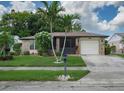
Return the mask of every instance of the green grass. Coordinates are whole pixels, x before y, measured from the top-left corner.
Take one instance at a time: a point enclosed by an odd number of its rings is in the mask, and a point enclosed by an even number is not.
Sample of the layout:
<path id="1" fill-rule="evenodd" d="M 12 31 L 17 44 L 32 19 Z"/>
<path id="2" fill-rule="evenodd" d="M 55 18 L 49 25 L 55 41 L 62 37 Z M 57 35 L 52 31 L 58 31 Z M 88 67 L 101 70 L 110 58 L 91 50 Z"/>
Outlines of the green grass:
<path id="1" fill-rule="evenodd" d="M 124 58 L 124 54 L 114 54 L 111 56 L 118 56 Z"/>
<path id="2" fill-rule="evenodd" d="M 53 57 L 46 57 L 40 56 L 28 55 L 26 56 L 15 56 L 13 60 L 5 61 L 0 61 L 0 67 L 8 67 L 6 66 L 11 67 L 15 67 L 19 66 L 32 67 L 38 66 L 41 67 L 39 66 L 43 67 L 47 67 L 48 66 L 53 67 L 57 67 L 65 65 L 63 63 L 59 64 L 53 63 L 55 62 L 55 58 Z M 80 66 L 86 66 L 86 65 L 80 56 L 68 56 L 67 61 L 67 66 L 71 67 L 75 66 L 73 67 Z"/>
<path id="3" fill-rule="evenodd" d="M 11 70 L 13 71 L 0 71 L 0 81 L 55 81 L 59 80 L 56 78 L 60 75 L 63 75 L 64 72 L 62 70 L 58 71 L 43 70 L 39 71 L 41 70 L 32 70 L 34 71 L 28 70 L 17 71 Z M 70 70 L 69 72 L 68 70 L 68 75 L 69 75 L 72 77 L 68 80 L 73 81 L 78 80 L 80 79 L 89 73 L 89 71 L 75 70 Z"/>

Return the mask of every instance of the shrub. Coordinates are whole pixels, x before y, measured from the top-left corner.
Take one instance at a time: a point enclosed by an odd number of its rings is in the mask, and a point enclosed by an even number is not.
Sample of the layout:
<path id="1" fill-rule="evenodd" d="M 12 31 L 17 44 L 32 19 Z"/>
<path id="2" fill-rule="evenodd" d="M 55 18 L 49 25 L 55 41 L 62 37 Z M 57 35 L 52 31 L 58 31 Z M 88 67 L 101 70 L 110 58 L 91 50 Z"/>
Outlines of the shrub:
<path id="1" fill-rule="evenodd" d="M 114 46 L 111 46 L 111 52 L 114 53 L 116 52 L 116 46 L 112 45 Z"/>
<path id="2" fill-rule="evenodd" d="M 28 51 L 24 51 L 24 53 L 22 54 L 26 55 L 30 55 L 30 52 Z"/>
<path id="3" fill-rule="evenodd" d="M 10 55 L 8 56 L 0 56 L 0 60 L 4 61 L 8 60 L 12 60 L 13 58 L 14 57 Z"/>
<path id="4" fill-rule="evenodd" d="M 22 44 L 20 43 L 16 43 L 15 45 L 14 43 L 13 50 L 14 50 L 16 55 L 20 55 L 21 53 L 21 48 Z"/>
<path id="5" fill-rule="evenodd" d="M 38 50 L 38 55 L 41 55 L 42 57 L 42 50 Z"/>
<path id="6" fill-rule="evenodd" d="M 14 56 L 12 55 L 15 55 L 15 53 L 16 52 L 12 51 L 11 50 L 10 55 Z"/>
<path id="7" fill-rule="evenodd" d="M 111 48 L 108 44 L 108 46 L 105 46 L 105 55 L 109 55 L 111 52 Z"/>
<path id="8" fill-rule="evenodd" d="M 48 50 L 50 49 L 51 45 L 50 40 L 50 36 L 48 32 L 43 31 L 41 32 L 40 32 L 35 35 L 36 43 L 36 47 L 38 50 L 40 55 L 43 55 L 46 54 L 44 55 L 48 54 Z"/>

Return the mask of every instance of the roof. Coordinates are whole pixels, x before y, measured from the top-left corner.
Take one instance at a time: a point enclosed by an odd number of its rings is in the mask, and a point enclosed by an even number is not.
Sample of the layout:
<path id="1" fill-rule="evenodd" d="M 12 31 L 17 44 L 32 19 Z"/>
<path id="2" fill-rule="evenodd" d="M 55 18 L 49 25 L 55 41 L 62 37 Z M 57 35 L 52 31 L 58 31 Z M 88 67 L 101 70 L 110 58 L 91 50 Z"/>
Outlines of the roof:
<path id="1" fill-rule="evenodd" d="M 109 36 L 98 34 L 86 32 L 67 32 L 66 36 L 67 34 L 67 37 L 104 37 L 105 38 Z M 64 37 L 65 36 L 65 32 L 54 32 L 51 34 L 55 37 Z M 24 37 L 20 39 L 22 40 L 34 40 L 36 38 L 33 36 L 28 36 L 30 37 Z"/>
<path id="2" fill-rule="evenodd" d="M 19 38 L 22 40 L 34 40 L 36 38 L 33 36 L 27 36 L 29 37 L 25 37 Z"/>
<path id="3" fill-rule="evenodd" d="M 109 38 L 108 42 L 109 41 L 113 38 L 113 36 L 117 35 L 123 37 L 124 37 L 124 33 L 115 33 Z"/>
<path id="4" fill-rule="evenodd" d="M 120 36 L 124 37 L 124 33 L 114 33 Z"/>
<path id="5" fill-rule="evenodd" d="M 107 37 L 109 36 L 98 34 L 86 32 L 67 32 L 66 36 L 67 35 L 69 37 L 73 37 L 71 36 L 76 37 Z M 51 34 L 56 37 L 61 37 L 65 36 L 65 33 L 66 32 L 55 32 Z"/>

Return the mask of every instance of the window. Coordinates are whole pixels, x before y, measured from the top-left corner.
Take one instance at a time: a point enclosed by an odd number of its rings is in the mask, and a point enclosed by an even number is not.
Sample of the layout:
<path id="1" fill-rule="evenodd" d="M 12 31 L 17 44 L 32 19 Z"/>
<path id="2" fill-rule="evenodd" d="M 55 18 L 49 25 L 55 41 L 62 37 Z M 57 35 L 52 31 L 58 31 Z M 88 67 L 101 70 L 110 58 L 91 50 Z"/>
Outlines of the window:
<path id="1" fill-rule="evenodd" d="M 75 46 L 75 38 L 68 38 L 66 39 L 66 43 L 65 47 L 68 48 L 74 48 Z M 61 38 L 61 39 L 60 43 L 61 41 L 60 45 L 62 49 L 64 42 L 64 38 Z"/>
<path id="2" fill-rule="evenodd" d="M 31 51 L 32 50 L 35 50 L 35 43 L 33 41 L 30 46 Z"/>

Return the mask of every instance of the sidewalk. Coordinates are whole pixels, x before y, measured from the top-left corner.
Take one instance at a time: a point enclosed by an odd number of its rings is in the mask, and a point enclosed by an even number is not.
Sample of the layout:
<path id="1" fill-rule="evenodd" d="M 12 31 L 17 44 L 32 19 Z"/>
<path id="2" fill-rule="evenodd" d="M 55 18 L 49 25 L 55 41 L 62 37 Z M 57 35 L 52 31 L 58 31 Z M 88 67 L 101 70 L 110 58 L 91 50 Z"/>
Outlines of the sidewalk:
<path id="1" fill-rule="evenodd" d="M 13 70 L 56 70 L 54 71 L 59 70 L 64 70 L 64 67 L 0 67 L 0 70 L 6 70 L 4 71 Z M 87 67 L 67 67 L 67 70 L 88 70 Z"/>

